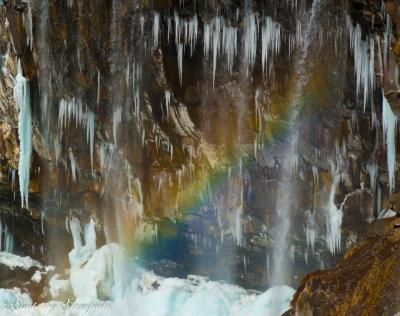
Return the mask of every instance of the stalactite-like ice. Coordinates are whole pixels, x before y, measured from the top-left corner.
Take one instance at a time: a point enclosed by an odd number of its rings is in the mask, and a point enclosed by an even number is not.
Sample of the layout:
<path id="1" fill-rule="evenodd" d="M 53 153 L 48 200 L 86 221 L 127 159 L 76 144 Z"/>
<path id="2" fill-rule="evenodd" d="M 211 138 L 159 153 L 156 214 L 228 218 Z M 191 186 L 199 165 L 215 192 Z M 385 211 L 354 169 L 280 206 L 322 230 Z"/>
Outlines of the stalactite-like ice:
<path id="1" fill-rule="evenodd" d="M 95 116 L 93 112 L 89 111 L 88 110 L 87 117 L 86 125 L 87 137 L 87 142 L 89 143 L 90 149 L 91 167 L 93 171 L 93 160 L 94 146 L 94 142 L 95 122 Z"/>
<path id="2" fill-rule="evenodd" d="M 69 156 L 71 169 L 71 173 L 73 182 L 76 182 L 77 174 L 77 170 L 78 168 L 77 163 L 75 157 L 71 148 L 69 148 Z"/>
<path id="3" fill-rule="evenodd" d="M 280 52 L 281 40 L 281 28 L 279 24 L 274 21 L 269 17 L 267 17 L 263 25 L 261 30 L 262 36 L 261 35 L 262 41 L 262 69 L 266 75 L 268 71 L 268 62 L 275 56 Z"/>
<path id="4" fill-rule="evenodd" d="M 341 178 L 340 173 L 337 166 L 336 167 L 332 161 L 331 163 L 331 168 L 332 182 L 331 187 L 327 209 L 326 228 L 326 241 L 329 249 L 332 254 L 340 253 L 341 245 L 341 228 L 343 215 L 342 208 L 337 208 L 335 201 L 335 194 Z"/>
<path id="5" fill-rule="evenodd" d="M 356 77 L 356 95 L 360 96 L 362 91 L 364 110 L 369 97 L 370 97 L 374 90 L 375 86 L 375 39 L 368 37 L 364 41 L 362 38 L 362 31 L 360 25 L 353 26 L 352 18 L 348 16 L 347 19 L 347 26 L 349 34 L 350 47 L 353 51 L 354 63 L 354 69 Z"/>
<path id="6" fill-rule="evenodd" d="M 114 143 L 116 147 L 117 145 L 117 136 L 118 126 L 121 122 L 122 118 L 122 109 L 123 108 L 119 107 L 114 111 L 113 116 L 113 133 Z"/>
<path id="7" fill-rule="evenodd" d="M 366 164 L 366 168 L 369 175 L 370 183 L 370 187 L 372 191 L 375 191 L 378 174 L 378 166 L 375 162 L 367 165 Z"/>
<path id="8" fill-rule="evenodd" d="M 316 225 L 315 214 L 310 211 L 307 211 L 306 214 L 306 225 L 305 229 L 306 235 L 306 239 L 308 247 L 311 248 L 313 253 L 314 253 L 315 248 L 316 232 Z"/>
<path id="9" fill-rule="evenodd" d="M 390 193 L 392 193 L 395 187 L 396 158 L 396 148 L 397 126 L 397 116 L 393 112 L 387 100 L 383 94 L 382 111 L 382 120 L 384 136 L 385 137 L 384 142 L 386 143 L 387 157 L 387 163 L 389 183 Z"/>
<path id="10" fill-rule="evenodd" d="M 256 57 L 257 46 L 258 30 L 256 14 L 250 11 L 244 18 L 244 61 L 246 69 L 247 74 L 249 74 L 249 70 L 253 67 Z"/>
<path id="11" fill-rule="evenodd" d="M 171 100 L 171 92 L 169 91 L 165 91 L 165 100 L 166 114 L 167 120 L 169 116 L 169 111 Z"/>
<path id="12" fill-rule="evenodd" d="M 31 115 L 30 92 L 28 80 L 23 76 L 21 63 L 19 61 L 18 66 L 18 71 L 15 80 L 14 93 L 14 97 L 19 110 L 18 133 L 20 142 L 19 173 L 19 180 L 21 199 L 21 206 L 28 208 L 29 187 L 31 158 L 32 150 L 32 120 Z"/>
<path id="13" fill-rule="evenodd" d="M 153 22 L 153 47 L 156 48 L 158 47 L 159 40 L 160 24 L 160 14 L 157 12 L 154 13 Z"/>
<path id="14" fill-rule="evenodd" d="M 181 43 L 180 43 L 177 46 L 177 59 L 178 65 L 179 79 L 181 86 L 182 84 L 183 66 L 183 64 L 184 45 Z"/>
<path id="15" fill-rule="evenodd" d="M 222 30 L 222 38 L 223 46 L 222 44 L 224 54 L 225 54 L 227 62 L 227 67 L 229 72 L 232 73 L 232 71 L 234 59 L 237 53 L 237 41 L 238 43 L 237 35 L 238 29 L 235 27 L 224 24 Z"/>

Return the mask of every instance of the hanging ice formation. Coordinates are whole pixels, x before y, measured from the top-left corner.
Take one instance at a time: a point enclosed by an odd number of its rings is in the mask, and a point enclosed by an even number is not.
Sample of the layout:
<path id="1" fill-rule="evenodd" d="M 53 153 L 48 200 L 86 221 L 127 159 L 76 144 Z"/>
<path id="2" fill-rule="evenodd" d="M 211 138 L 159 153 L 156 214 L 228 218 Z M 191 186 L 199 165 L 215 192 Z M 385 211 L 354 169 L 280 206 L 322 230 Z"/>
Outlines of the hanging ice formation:
<path id="1" fill-rule="evenodd" d="M 280 24 L 274 21 L 269 17 L 267 17 L 262 27 L 261 34 L 262 32 L 262 68 L 265 74 L 269 73 L 268 72 L 268 62 L 274 59 L 272 58 L 278 54 L 279 54 L 281 45 L 281 29 Z"/>
<path id="2" fill-rule="evenodd" d="M 395 187 L 396 158 L 396 147 L 397 125 L 397 116 L 393 113 L 389 104 L 387 100 L 383 94 L 382 109 L 382 118 L 384 137 L 385 137 L 384 142 L 386 143 L 387 159 L 388 177 L 389 183 L 390 193 L 392 193 Z"/>
<path id="3" fill-rule="evenodd" d="M 157 12 L 154 13 L 153 22 L 153 47 L 156 49 L 158 46 L 159 37 L 160 19 L 160 14 Z"/>
<path id="4" fill-rule="evenodd" d="M 335 163 L 331 162 L 331 169 L 332 181 L 327 210 L 326 227 L 326 242 L 331 253 L 334 254 L 340 252 L 341 246 L 341 228 L 343 215 L 342 208 L 343 205 L 338 209 L 335 203 L 335 194 L 341 178 L 340 172 L 338 166 L 335 165 Z"/>
<path id="5" fill-rule="evenodd" d="M 197 43 L 198 25 L 198 19 L 196 14 L 192 16 L 189 20 L 182 20 L 177 11 L 174 11 L 175 36 L 175 41 L 177 53 L 178 70 L 179 74 L 180 84 L 182 85 L 183 60 L 185 50 L 185 46 L 189 44 L 190 50 L 190 55 L 192 55 L 194 51 L 195 47 Z"/>
<path id="6" fill-rule="evenodd" d="M 72 150 L 73 149 L 69 148 L 69 155 L 71 170 L 72 178 L 73 182 L 76 182 L 77 174 L 77 170 L 78 168 L 77 163 Z"/>
<path id="7" fill-rule="evenodd" d="M 9 230 L 6 224 L 2 225 L 1 218 L 0 219 L 0 252 L 3 251 L 11 253 L 13 253 L 14 249 L 14 237 L 12 233 Z"/>
<path id="8" fill-rule="evenodd" d="M 347 16 L 347 26 L 349 35 L 349 39 L 350 47 L 353 52 L 354 62 L 354 70 L 356 77 L 356 92 L 357 98 L 360 94 L 361 88 L 363 91 L 363 99 L 364 111 L 369 91 L 372 91 L 374 82 L 374 64 L 372 58 L 372 68 L 371 65 L 371 59 L 370 55 L 368 51 L 370 47 L 374 43 L 372 39 L 362 40 L 362 33 L 360 25 L 353 26 L 353 22 L 351 17 Z M 371 54 L 371 55 L 373 59 L 373 54 Z M 372 49 L 375 47 L 371 47 Z"/>
<path id="9" fill-rule="evenodd" d="M 97 250 L 96 243 L 95 221 L 92 218 L 89 223 L 84 225 L 82 230 L 82 226 L 78 219 L 74 218 L 65 220 L 67 228 L 71 233 L 73 238 L 74 248 L 69 252 L 70 270 L 70 281 L 75 297 L 79 303 L 91 303 L 102 297 L 117 299 L 122 297 L 125 291 L 126 284 L 125 263 L 125 252 L 123 248 L 116 244 L 108 244 Z M 83 235 L 84 244 L 81 240 Z"/>
<path id="10" fill-rule="evenodd" d="M 244 17 L 244 59 L 246 71 L 247 76 L 255 63 L 257 47 L 258 27 L 256 17 L 256 13 L 250 12 Z"/>
<path id="11" fill-rule="evenodd" d="M 114 111 L 113 116 L 113 133 L 114 143 L 116 147 L 117 145 L 117 130 L 118 126 L 121 122 L 122 118 L 122 109 L 123 108 L 119 107 Z"/>
<path id="12" fill-rule="evenodd" d="M 315 214 L 310 211 L 307 211 L 306 214 L 306 225 L 305 229 L 306 235 L 306 239 L 308 247 L 311 248 L 313 253 L 314 253 L 315 248 L 316 232 L 316 225 Z"/>
<path id="13" fill-rule="evenodd" d="M 93 172 L 93 163 L 94 143 L 94 138 L 95 120 L 95 116 L 93 112 L 89 111 L 88 110 L 87 117 L 86 127 L 87 133 L 87 141 L 90 147 L 90 150 L 91 166 Z"/>
<path id="14" fill-rule="evenodd" d="M 28 208 L 29 186 L 31 157 L 32 151 L 32 124 L 30 98 L 30 92 L 28 80 L 23 76 L 21 63 L 19 60 L 17 74 L 15 79 L 14 94 L 14 98 L 19 109 L 19 114 L 18 131 L 20 143 L 19 172 L 19 180 L 21 199 L 21 207 L 25 207 Z"/>

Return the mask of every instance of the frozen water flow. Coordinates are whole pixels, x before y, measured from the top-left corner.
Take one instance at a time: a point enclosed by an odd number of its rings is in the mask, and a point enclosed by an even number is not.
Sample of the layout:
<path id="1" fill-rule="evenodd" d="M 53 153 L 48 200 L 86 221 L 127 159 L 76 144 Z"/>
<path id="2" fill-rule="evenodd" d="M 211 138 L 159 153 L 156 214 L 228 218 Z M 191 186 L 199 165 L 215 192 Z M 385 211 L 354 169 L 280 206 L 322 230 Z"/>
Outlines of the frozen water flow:
<path id="1" fill-rule="evenodd" d="M 30 92 L 28 80 L 23 76 L 21 63 L 19 60 L 17 74 L 15 79 L 14 96 L 16 103 L 19 109 L 18 132 L 20 143 L 19 171 L 19 180 L 21 199 L 21 207 L 25 207 L 28 208 L 29 188 L 30 170 L 32 147 L 32 120 L 31 115 Z"/>
<path id="2" fill-rule="evenodd" d="M 384 142 L 386 143 L 387 157 L 387 163 L 389 182 L 390 193 L 392 193 L 395 187 L 396 158 L 396 148 L 397 126 L 397 116 L 393 112 L 387 100 L 383 94 L 382 111 L 382 120 L 384 136 L 385 137 Z"/>

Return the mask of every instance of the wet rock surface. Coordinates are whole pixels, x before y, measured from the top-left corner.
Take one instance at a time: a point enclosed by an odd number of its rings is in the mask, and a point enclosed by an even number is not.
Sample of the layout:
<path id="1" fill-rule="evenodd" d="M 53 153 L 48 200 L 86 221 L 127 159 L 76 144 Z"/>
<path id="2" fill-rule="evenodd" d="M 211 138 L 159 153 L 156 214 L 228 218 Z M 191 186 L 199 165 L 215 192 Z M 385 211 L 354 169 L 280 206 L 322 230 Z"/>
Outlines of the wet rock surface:
<path id="1" fill-rule="evenodd" d="M 399 267 L 399 246 L 400 230 L 393 225 L 399 224 L 399 218 L 395 217 L 378 221 L 369 227 L 367 236 L 355 246 L 348 251 L 343 259 L 334 268 L 310 273 L 303 279 L 292 301 L 292 310 L 284 315 L 394 315 L 400 310 L 398 293 Z"/>

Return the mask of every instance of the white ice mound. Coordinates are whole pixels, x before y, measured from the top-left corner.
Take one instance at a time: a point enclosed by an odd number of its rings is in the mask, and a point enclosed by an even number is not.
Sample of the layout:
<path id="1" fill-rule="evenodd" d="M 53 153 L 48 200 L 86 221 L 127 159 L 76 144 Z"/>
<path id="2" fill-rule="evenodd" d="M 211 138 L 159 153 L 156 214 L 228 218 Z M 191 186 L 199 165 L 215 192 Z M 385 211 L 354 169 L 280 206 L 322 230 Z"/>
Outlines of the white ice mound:
<path id="1" fill-rule="evenodd" d="M 98 314 L 103 315 L 117 314 L 122 316 L 127 315 L 135 315 L 158 316 L 165 316 L 169 315 L 180 316 L 192 315 L 201 316 L 275 316 L 280 315 L 289 309 L 290 303 L 295 290 L 287 286 L 272 287 L 261 295 L 249 294 L 246 290 L 234 285 L 224 284 L 220 282 L 210 281 L 205 278 L 191 276 L 187 280 L 174 278 L 162 278 L 144 270 L 137 269 L 142 275 L 132 281 L 130 290 L 124 298 L 116 300 L 107 308 Z"/>

